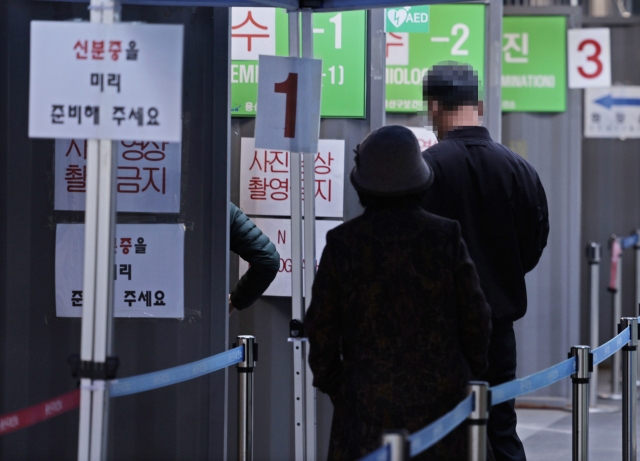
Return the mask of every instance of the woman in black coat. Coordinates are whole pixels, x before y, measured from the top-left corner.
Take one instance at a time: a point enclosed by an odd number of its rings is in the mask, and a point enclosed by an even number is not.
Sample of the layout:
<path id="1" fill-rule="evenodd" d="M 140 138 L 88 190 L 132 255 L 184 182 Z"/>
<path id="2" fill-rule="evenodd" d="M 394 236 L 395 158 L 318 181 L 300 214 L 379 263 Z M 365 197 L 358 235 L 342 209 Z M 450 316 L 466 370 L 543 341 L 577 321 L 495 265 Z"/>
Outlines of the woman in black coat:
<path id="1" fill-rule="evenodd" d="M 432 172 L 421 157 L 418 141 L 410 130 L 399 126 L 388 126 L 372 132 L 358 147 L 351 179 L 365 207 L 364 213 L 329 232 L 313 288 L 312 301 L 304 321 L 310 341 L 309 363 L 314 375 L 314 385 L 331 397 L 334 407 L 329 454 L 329 460 L 354 460 L 379 447 L 382 430 L 405 429 L 413 433 L 450 411 L 465 397 L 467 382 L 487 368 L 486 354 L 491 328 L 489 307 L 480 288 L 474 265 L 470 259 L 457 222 L 431 215 L 420 207 L 420 200 L 432 179 Z M 415 460 L 466 460 L 466 430 L 461 426 Z"/>

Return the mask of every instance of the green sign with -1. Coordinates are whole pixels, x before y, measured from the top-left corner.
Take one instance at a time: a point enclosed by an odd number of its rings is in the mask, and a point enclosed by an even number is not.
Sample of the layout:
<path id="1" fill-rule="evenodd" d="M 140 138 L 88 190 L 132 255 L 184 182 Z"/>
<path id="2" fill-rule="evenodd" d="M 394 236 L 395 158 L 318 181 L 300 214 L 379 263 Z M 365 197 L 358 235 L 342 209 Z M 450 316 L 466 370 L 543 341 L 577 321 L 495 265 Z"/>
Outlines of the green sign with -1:
<path id="1" fill-rule="evenodd" d="M 322 90 L 321 113 L 322 117 L 365 117 L 366 11 L 350 11 L 347 12 L 313 13 L 314 57 L 322 60 Z M 282 9 L 258 8 L 233 8 L 232 21 L 232 53 L 235 39 L 244 47 L 239 56 L 251 56 L 251 47 L 254 52 L 260 45 L 260 40 L 269 41 L 269 14 L 275 12 L 275 46 L 259 54 L 275 54 L 281 56 L 288 56 L 288 22 L 287 13 Z M 257 60 L 236 59 L 232 55 L 231 71 L 231 116 L 255 116 L 257 108 L 257 84 L 259 71 Z"/>
<path id="2" fill-rule="evenodd" d="M 566 110 L 566 37 L 567 33 L 566 18 L 562 16 L 512 16 L 503 18 L 502 69 L 502 111 L 507 112 L 562 112 Z"/>
<path id="3" fill-rule="evenodd" d="M 388 112 L 414 113 L 423 109 L 422 94 L 422 80 L 429 68 L 438 63 L 446 61 L 454 61 L 471 65 L 478 73 L 480 81 L 484 82 L 485 28 L 485 6 L 480 4 L 474 5 L 432 5 L 428 11 L 428 33 L 406 32 L 396 32 L 388 31 L 386 46 L 386 108 Z"/>

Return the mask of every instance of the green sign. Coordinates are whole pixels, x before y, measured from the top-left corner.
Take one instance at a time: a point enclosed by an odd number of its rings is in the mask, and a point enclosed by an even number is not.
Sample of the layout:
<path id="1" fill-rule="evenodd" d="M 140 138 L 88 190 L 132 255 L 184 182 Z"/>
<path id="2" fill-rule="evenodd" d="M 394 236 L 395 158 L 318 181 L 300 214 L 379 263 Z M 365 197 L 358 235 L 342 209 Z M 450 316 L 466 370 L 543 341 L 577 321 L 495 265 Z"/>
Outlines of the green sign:
<path id="1" fill-rule="evenodd" d="M 366 15 L 366 11 L 350 11 L 347 12 L 313 13 L 314 42 L 314 57 L 323 61 L 321 116 L 326 117 L 365 117 Z M 255 116 L 257 99 L 258 61 L 247 61 L 233 60 L 231 64 L 231 116 Z M 288 56 L 288 24 L 287 13 L 282 9 L 277 9 L 275 16 L 275 55 Z"/>
<path id="2" fill-rule="evenodd" d="M 415 6 L 413 7 L 406 7 L 385 9 L 385 32 L 410 32 L 429 33 L 429 22 L 430 6 Z"/>
<path id="3" fill-rule="evenodd" d="M 480 4 L 474 5 L 431 5 L 429 16 L 429 33 L 387 33 L 386 108 L 388 112 L 414 113 L 423 109 L 422 94 L 422 79 L 430 67 L 444 61 L 455 61 L 468 64 L 478 71 L 480 81 L 484 82 L 485 22 L 485 6 Z"/>
<path id="4" fill-rule="evenodd" d="M 562 112 L 566 110 L 566 18 L 562 16 L 512 16 L 503 18 L 502 97 L 502 110 L 506 112 Z"/>

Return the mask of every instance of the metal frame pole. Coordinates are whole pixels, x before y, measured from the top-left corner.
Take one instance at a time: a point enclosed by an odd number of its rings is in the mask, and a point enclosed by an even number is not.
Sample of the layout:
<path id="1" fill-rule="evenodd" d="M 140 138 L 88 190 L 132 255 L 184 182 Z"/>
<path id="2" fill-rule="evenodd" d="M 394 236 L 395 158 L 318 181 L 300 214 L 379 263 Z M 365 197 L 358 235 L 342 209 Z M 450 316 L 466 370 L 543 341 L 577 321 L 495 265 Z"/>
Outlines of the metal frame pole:
<path id="1" fill-rule="evenodd" d="M 236 365 L 238 376 L 238 461 L 253 461 L 253 419 L 254 377 L 254 370 L 257 360 L 257 344 L 254 336 L 246 335 L 237 336 L 237 344 L 244 347 L 244 360 Z"/>
<path id="2" fill-rule="evenodd" d="M 572 461 L 588 461 L 589 407 L 589 385 L 593 361 L 593 357 L 589 346 L 573 346 L 570 353 L 570 357 L 576 357 L 576 373 L 571 375 L 573 388 L 572 397 Z"/>
<path id="3" fill-rule="evenodd" d="M 487 382 L 473 381 L 468 384 L 468 394 L 474 394 L 474 405 L 473 410 L 467 420 L 468 426 L 468 461 L 486 461 L 487 455 L 487 423 L 489 416 L 489 412 L 491 405 L 489 391 L 489 386 Z"/>
<path id="4" fill-rule="evenodd" d="M 390 456 L 389 461 L 407 461 L 410 457 L 409 453 L 408 432 L 405 430 L 387 430 L 383 432 L 381 439 L 381 445 L 383 446 L 388 444 L 390 447 Z"/>
<path id="5" fill-rule="evenodd" d="M 315 245 L 316 241 L 315 230 L 316 215 L 315 210 L 315 159 L 317 151 L 303 154 L 305 200 L 303 201 L 304 207 L 304 284 L 305 312 L 310 306 L 312 295 L 312 288 L 316 272 L 316 262 Z M 304 403 L 305 407 L 305 448 L 307 461 L 315 461 L 317 452 L 316 445 L 316 390 L 313 384 L 313 376 L 308 364 L 309 346 L 308 342 L 302 342 L 303 354 L 305 365 L 305 373 L 304 377 L 305 395 Z M 313 59 L 313 36 L 312 9 L 303 9 L 301 13 L 302 57 Z"/>
<path id="6" fill-rule="evenodd" d="M 622 315 L 621 299 L 622 293 L 621 281 L 622 279 L 623 253 L 621 250 L 617 264 L 616 279 L 616 290 L 613 294 L 613 336 L 617 335 L 617 328 L 618 322 Z M 621 356 L 620 352 L 617 352 L 613 355 L 611 377 L 611 399 L 618 400 L 622 398 L 621 393 Z M 618 237 L 612 234 L 610 247 L 613 252 L 613 242 Z"/>
<path id="7" fill-rule="evenodd" d="M 503 0 L 485 0 L 486 7 L 485 24 L 485 58 L 484 107 L 483 124 L 489 131 L 494 141 L 501 142 L 502 130 L 501 85 L 502 53 L 502 45 L 503 37 L 502 33 L 503 11 Z"/>
<path id="8" fill-rule="evenodd" d="M 635 261 L 635 315 L 637 318 L 640 314 L 639 310 L 640 302 L 640 230 L 636 229 L 635 233 L 636 235 L 636 241 L 634 245 Z"/>
<path id="9" fill-rule="evenodd" d="M 587 255 L 590 271 L 590 342 L 591 348 L 597 348 L 599 344 L 599 273 L 601 257 L 601 245 L 595 242 L 591 242 L 587 247 Z M 597 407 L 598 369 L 594 365 L 591 377 L 591 382 L 593 389 L 590 395 L 590 407 Z"/>
<path id="10" fill-rule="evenodd" d="M 368 27 L 369 79 L 367 90 L 368 96 L 368 102 L 367 106 L 369 122 L 369 130 L 373 131 L 386 125 L 386 35 L 384 30 L 385 18 L 385 8 L 367 10 Z"/>
<path id="11" fill-rule="evenodd" d="M 87 186 L 85 220 L 84 265 L 83 291 L 84 295 L 79 372 L 81 379 L 80 419 L 79 424 L 78 461 L 106 459 L 108 432 L 109 388 L 107 380 L 115 373 L 114 363 L 109 356 L 112 352 L 113 300 L 113 244 L 115 232 L 115 191 L 116 163 L 115 150 L 111 140 L 89 140 L 87 147 Z M 110 24 L 120 21 L 120 0 L 90 0 L 90 22 Z"/>
<path id="12" fill-rule="evenodd" d="M 621 319 L 620 326 L 621 331 L 630 326 L 630 340 L 628 344 L 622 348 L 623 362 L 623 382 L 622 380 L 623 392 L 622 413 L 623 461 L 636 461 L 637 457 L 636 407 L 637 401 L 637 388 L 636 383 L 638 372 L 637 354 L 638 336 L 638 317 L 626 317 Z"/>

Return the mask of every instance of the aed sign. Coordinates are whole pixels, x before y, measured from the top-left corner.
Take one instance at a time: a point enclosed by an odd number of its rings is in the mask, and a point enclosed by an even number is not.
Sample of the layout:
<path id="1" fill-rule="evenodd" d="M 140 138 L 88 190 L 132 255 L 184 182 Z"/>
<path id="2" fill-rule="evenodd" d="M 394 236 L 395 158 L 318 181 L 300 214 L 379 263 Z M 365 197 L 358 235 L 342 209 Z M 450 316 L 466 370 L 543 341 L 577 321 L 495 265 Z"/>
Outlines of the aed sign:
<path id="1" fill-rule="evenodd" d="M 29 136 L 34 138 L 131 139 L 166 142 L 181 142 L 181 119 L 183 32 L 183 25 L 115 24 L 103 24 L 50 21 L 31 21 L 31 32 L 29 126 Z"/>
<path id="2" fill-rule="evenodd" d="M 502 65 L 501 83 L 502 87 L 502 111 L 507 112 L 562 112 L 566 110 L 566 43 L 567 29 L 565 16 L 508 16 L 503 18 Z"/>
<path id="3" fill-rule="evenodd" d="M 391 8 L 385 9 L 385 32 L 408 32 L 429 33 L 430 6 L 410 6 L 400 8 Z"/>
<path id="4" fill-rule="evenodd" d="M 260 56 L 259 61 L 261 76 L 258 86 L 258 104 L 260 108 L 256 115 L 255 144 L 257 148 L 268 149 L 280 149 L 291 152 L 315 153 L 318 149 L 322 69 L 322 61 L 317 59 L 268 56 Z"/>
<path id="5" fill-rule="evenodd" d="M 611 86 L 611 65 L 610 28 L 587 28 L 585 29 L 572 29 L 568 31 L 568 66 L 569 88 L 603 88 Z"/>

